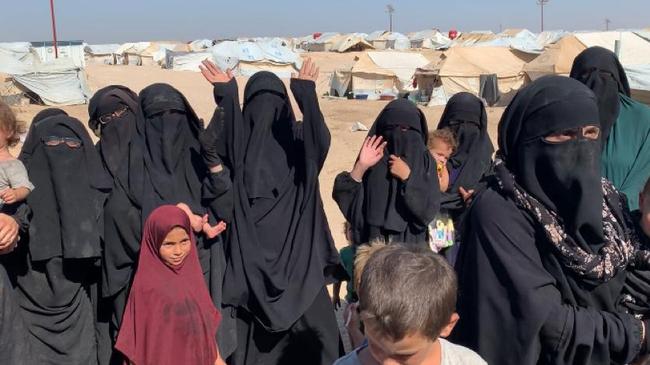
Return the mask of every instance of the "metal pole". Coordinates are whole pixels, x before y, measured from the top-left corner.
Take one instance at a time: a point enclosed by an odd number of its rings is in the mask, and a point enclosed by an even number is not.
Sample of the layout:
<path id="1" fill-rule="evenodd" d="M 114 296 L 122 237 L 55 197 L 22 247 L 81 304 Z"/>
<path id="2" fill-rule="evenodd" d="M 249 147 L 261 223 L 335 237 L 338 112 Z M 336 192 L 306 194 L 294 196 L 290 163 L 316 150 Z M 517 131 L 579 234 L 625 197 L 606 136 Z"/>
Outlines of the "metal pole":
<path id="1" fill-rule="evenodd" d="M 56 31 L 56 25 L 54 9 L 54 0 L 50 0 L 51 16 L 52 23 L 53 37 L 55 54 L 55 58 L 58 58 L 57 36 Z"/>
<path id="2" fill-rule="evenodd" d="M 389 30 L 392 34 L 393 28 L 392 13 L 389 13 L 390 21 Z"/>
<path id="3" fill-rule="evenodd" d="M 544 3 L 542 0 L 541 7 L 541 32 L 545 31 L 544 30 Z"/>

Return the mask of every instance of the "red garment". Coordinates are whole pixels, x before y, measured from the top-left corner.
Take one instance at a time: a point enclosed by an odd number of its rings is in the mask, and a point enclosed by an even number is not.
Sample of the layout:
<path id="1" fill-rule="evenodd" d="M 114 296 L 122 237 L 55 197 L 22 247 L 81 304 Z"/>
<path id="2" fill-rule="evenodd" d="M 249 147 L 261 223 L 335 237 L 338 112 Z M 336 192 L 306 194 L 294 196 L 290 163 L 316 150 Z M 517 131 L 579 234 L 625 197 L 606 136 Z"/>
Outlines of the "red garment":
<path id="1" fill-rule="evenodd" d="M 177 365 L 181 364 L 194 365 L 213 365 L 217 357 L 216 333 L 221 317 L 210 297 L 199 262 L 195 240 L 187 215 L 176 206 L 166 205 L 154 210 L 147 219 L 144 226 L 138 266 L 125 310 L 117 341 L 116 348 L 136 365 Z M 191 244 L 190 253 L 179 267 L 172 268 L 166 265 L 159 256 L 159 249 L 165 237 L 175 227 L 182 227 L 190 234 Z"/>

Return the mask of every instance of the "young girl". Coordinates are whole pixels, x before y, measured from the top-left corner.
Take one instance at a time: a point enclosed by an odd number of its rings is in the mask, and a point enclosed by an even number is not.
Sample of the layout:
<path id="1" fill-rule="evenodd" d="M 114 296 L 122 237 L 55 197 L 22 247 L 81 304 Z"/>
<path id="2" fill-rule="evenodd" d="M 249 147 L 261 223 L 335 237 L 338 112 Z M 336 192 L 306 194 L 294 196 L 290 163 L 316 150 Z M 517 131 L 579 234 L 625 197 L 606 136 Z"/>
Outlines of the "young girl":
<path id="1" fill-rule="evenodd" d="M 127 364 L 141 365 L 190 364 L 202 365 L 225 364 L 221 358 L 216 343 L 216 335 L 221 316 L 213 304 L 203 277 L 188 216 L 178 206 L 164 205 L 154 210 L 145 222 L 138 266 L 128 300 L 115 348 L 125 356 Z"/>
<path id="2" fill-rule="evenodd" d="M 18 121 L 9 106 L 0 101 L 0 209 L 5 213 L 7 209 L 6 205 L 12 205 L 25 200 L 34 187 L 29 180 L 27 172 L 22 162 L 18 160 L 10 153 L 9 148 L 16 146 L 19 141 L 19 134 L 24 133 L 24 124 Z"/>

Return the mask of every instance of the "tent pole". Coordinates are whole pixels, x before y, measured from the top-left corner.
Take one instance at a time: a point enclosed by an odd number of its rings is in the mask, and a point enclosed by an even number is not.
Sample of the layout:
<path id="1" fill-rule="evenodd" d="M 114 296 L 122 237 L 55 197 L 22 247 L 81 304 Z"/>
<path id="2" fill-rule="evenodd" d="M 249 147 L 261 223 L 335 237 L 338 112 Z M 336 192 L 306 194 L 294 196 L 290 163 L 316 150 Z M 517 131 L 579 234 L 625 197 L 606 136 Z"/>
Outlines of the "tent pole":
<path id="1" fill-rule="evenodd" d="M 57 41 L 56 26 L 54 10 L 54 0 L 50 0 L 51 16 L 52 23 L 53 37 L 55 54 L 55 58 L 59 59 L 58 58 L 58 52 Z"/>

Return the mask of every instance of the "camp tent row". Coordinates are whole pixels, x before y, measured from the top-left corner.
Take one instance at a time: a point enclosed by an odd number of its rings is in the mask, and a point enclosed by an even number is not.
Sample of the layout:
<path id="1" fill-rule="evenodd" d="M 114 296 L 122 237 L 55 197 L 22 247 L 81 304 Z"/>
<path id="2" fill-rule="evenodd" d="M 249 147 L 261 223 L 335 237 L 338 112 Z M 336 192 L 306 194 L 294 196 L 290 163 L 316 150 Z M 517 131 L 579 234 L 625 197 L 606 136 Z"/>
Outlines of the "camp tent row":
<path id="1" fill-rule="evenodd" d="M 358 57 L 356 64 L 350 68 L 336 71 L 331 77 L 330 94 L 336 96 L 351 95 L 356 98 L 374 100 L 383 96 L 409 92 L 411 99 L 431 105 L 444 105 L 450 97 L 459 92 L 468 92 L 484 98 L 491 104 L 506 105 L 517 91 L 531 80 L 550 74 L 568 75 L 575 57 L 587 47 L 600 46 L 615 51 L 616 41 L 620 41 L 619 56 L 630 81 L 633 97 L 650 104 L 650 32 L 636 32 L 626 31 L 569 33 L 561 31 L 547 32 L 536 35 L 527 30 L 505 30 L 497 35 L 482 32 L 466 33 L 455 40 L 445 49 L 427 53 L 429 60 L 426 64 L 416 66 L 412 75 L 418 90 L 413 90 L 407 76 L 396 77 L 395 72 L 387 65 L 404 63 L 406 70 L 418 61 L 406 62 L 405 59 L 414 59 L 418 53 L 400 52 L 369 52 Z M 379 32 L 371 34 L 374 40 L 380 38 Z"/>

